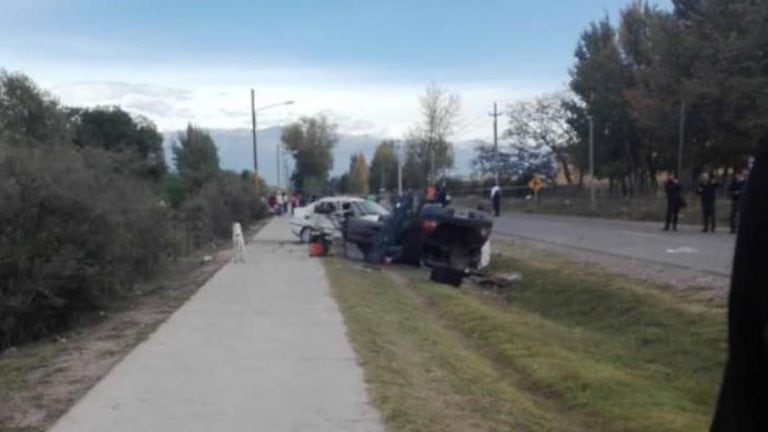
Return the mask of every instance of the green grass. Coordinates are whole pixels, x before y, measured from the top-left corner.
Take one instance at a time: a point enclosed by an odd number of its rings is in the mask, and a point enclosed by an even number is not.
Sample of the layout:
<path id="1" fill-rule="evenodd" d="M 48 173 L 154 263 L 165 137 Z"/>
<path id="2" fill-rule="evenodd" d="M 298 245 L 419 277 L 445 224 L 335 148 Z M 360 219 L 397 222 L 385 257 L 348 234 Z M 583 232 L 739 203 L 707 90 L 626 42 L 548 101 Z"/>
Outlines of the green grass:
<path id="1" fill-rule="evenodd" d="M 690 431 L 707 429 L 724 362 L 725 311 L 722 305 L 701 300 L 693 293 L 673 292 L 665 287 L 650 285 L 547 254 L 515 246 L 499 245 L 492 270 L 497 273 L 514 271 L 523 273 L 523 283 L 496 293 L 469 288 L 457 290 L 429 282 L 424 272 L 410 268 L 366 273 L 348 262 L 329 259 L 327 268 L 353 341 L 370 381 L 374 402 L 380 407 L 391 430 L 499 430 Z"/>
<path id="2" fill-rule="evenodd" d="M 12 353 L 5 353 L 0 359 L 0 388 L 3 393 L 12 393 L 29 385 L 29 381 L 30 375 L 49 364 L 52 359 L 61 354 L 63 350 L 67 349 L 67 345 L 54 339 L 49 340 L 43 340 L 29 344 Z"/>

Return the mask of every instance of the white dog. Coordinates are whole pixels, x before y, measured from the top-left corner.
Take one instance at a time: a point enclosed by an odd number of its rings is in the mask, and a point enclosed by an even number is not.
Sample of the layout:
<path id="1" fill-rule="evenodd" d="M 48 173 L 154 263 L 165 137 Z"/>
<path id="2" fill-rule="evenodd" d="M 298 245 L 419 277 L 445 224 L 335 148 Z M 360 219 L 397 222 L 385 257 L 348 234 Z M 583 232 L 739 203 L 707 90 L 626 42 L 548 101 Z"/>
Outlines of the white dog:
<path id="1" fill-rule="evenodd" d="M 234 262 L 245 263 L 245 243 L 241 225 L 239 222 L 234 222 L 232 230 L 233 250 L 233 258 Z"/>

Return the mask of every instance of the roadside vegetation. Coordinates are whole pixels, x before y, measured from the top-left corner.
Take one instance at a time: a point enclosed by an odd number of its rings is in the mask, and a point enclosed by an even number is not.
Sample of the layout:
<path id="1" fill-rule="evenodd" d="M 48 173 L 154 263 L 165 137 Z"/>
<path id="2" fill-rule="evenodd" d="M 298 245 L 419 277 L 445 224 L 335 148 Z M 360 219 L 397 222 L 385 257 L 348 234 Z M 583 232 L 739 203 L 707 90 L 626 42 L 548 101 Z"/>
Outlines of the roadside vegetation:
<path id="1" fill-rule="evenodd" d="M 173 266 L 166 266 L 154 276 L 135 285 L 130 294 L 122 297 L 118 305 L 98 314 L 98 319 L 88 325 L 78 326 L 50 337 L 7 350 L 0 357 L 0 426 L 0 432 L 41 432 L 47 429 L 136 346 L 143 341 L 161 324 L 193 295 L 213 275 L 230 260 L 230 241 L 222 241 L 213 249 L 200 249 L 180 258 Z M 252 226 L 251 232 L 262 227 L 266 220 Z M 202 260 L 208 254 L 212 259 Z"/>
<path id="2" fill-rule="evenodd" d="M 349 330 L 350 337 L 365 369 L 374 402 L 382 412 L 390 431 L 438 430 L 455 431 L 527 430 L 532 431 L 687 431 L 707 429 L 725 358 L 725 305 L 699 296 L 696 290 L 674 291 L 670 287 L 652 285 L 578 263 L 539 250 L 500 244 L 491 271 L 498 275 L 510 272 L 521 272 L 523 280 L 504 289 L 483 289 L 469 284 L 458 290 L 430 282 L 425 271 L 396 267 L 379 271 L 334 258 L 325 263 Z"/>
<path id="3" fill-rule="evenodd" d="M 228 233 L 233 219 L 247 223 L 265 215 L 256 183 L 249 176 L 223 171 L 219 168 L 215 145 L 208 134 L 198 128 L 190 126 L 174 148 L 175 172 L 166 167 L 160 134 L 149 120 L 129 114 L 116 107 L 76 108 L 64 107 L 25 76 L 0 70 L 0 245 L 0 350 L 63 331 L 91 318 L 95 312 L 110 308 L 130 293 L 135 285 L 158 273 L 164 266 Z"/>

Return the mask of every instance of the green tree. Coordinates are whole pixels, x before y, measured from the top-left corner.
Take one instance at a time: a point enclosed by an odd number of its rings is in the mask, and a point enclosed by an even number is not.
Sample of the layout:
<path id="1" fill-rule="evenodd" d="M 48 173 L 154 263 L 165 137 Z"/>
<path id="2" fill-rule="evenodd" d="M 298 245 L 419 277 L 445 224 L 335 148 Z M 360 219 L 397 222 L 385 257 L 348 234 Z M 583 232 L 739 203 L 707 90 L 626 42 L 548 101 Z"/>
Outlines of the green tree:
<path id="1" fill-rule="evenodd" d="M 216 177 L 220 172 L 217 149 L 213 140 L 209 134 L 202 129 L 188 125 L 186 132 L 178 137 L 178 142 L 173 145 L 172 150 L 177 171 L 187 186 L 192 191 L 197 191 L 206 183 Z"/>
<path id="2" fill-rule="evenodd" d="M 349 193 L 357 195 L 367 195 L 369 191 L 369 169 L 364 156 L 362 153 L 357 153 L 350 156 L 350 165 L 348 173 L 347 188 Z"/>
<path id="3" fill-rule="evenodd" d="M 70 136 L 64 116 L 61 111 L 58 103 L 47 93 L 38 88 L 27 76 L 20 74 L 8 73 L 0 68 L 0 141 L 13 145 L 38 146 L 43 145 L 66 144 L 70 143 Z"/>
<path id="4" fill-rule="evenodd" d="M 163 138 L 152 122 L 142 116 L 133 116 L 118 107 L 98 107 L 86 109 L 70 109 L 70 121 L 73 126 L 75 144 L 80 147 L 95 147 L 117 152 L 124 152 L 137 155 L 146 164 L 149 174 L 158 179 L 167 171 L 162 144 Z"/>
<path id="5" fill-rule="evenodd" d="M 281 139 L 285 148 L 294 156 L 295 167 L 292 179 L 296 187 L 306 193 L 320 193 L 325 187 L 328 180 L 328 175 L 333 165 L 333 156 L 332 152 L 338 140 L 335 124 L 329 122 L 325 116 L 317 116 L 313 117 L 303 117 L 298 121 L 284 128 Z"/>
<path id="6" fill-rule="evenodd" d="M 582 160 L 587 159 L 589 136 L 588 122 L 582 121 L 591 117 L 594 123 L 595 175 L 599 178 L 608 178 L 621 184 L 624 197 L 632 196 L 633 188 L 633 177 L 637 170 L 637 136 L 628 107 L 626 95 L 631 85 L 631 73 L 618 46 L 616 31 L 607 19 L 593 24 L 582 35 L 575 53 L 577 61 L 571 72 L 571 88 L 583 104 L 566 104 L 570 117 L 570 124 L 577 133 L 577 152 L 581 153 L 577 159 Z"/>
<path id="7" fill-rule="evenodd" d="M 530 101 L 520 101 L 509 105 L 507 110 L 508 116 L 508 128 L 503 135 L 514 145 L 534 147 L 544 146 L 555 158 L 560 165 L 564 176 L 568 184 L 572 184 L 572 178 L 567 148 L 575 142 L 575 132 L 567 121 L 568 115 L 564 103 L 569 97 L 565 94 L 547 94 Z"/>
<path id="8" fill-rule="evenodd" d="M 395 142 L 391 140 L 385 140 L 378 145 L 374 153 L 370 166 L 369 184 L 370 190 L 376 192 L 381 189 L 390 190 L 396 189 L 397 185 L 397 166 L 398 162 L 396 152 Z"/>

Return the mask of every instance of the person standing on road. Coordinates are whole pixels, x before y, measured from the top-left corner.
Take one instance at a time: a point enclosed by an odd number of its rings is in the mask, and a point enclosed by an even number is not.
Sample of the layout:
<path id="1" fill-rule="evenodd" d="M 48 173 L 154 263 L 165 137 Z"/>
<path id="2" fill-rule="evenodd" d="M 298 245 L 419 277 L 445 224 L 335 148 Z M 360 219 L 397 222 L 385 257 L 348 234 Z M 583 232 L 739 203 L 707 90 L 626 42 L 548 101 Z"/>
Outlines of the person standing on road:
<path id="1" fill-rule="evenodd" d="M 500 209 L 501 191 L 500 187 L 497 182 L 491 189 L 490 196 L 491 201 L 494 213 L 494 216 L 499 217 L 500 215 Z"/>
<path id="2" fill-rule="evenodd" d="M 295 211 L 298 205 L 298 197 L 296 193 L 297 192 L 292 192 L 290 196 L 291 215 L 294 215 Z"/>
<path id="3" fill-rule="evenodd" d="M 277 212 L 275 212 L 279 215 L 282 215 L 284 211 L 284 196 L 281 191 L 277 191 L 276 196 L 276 202 Z"/>
<path id="4" fill-rule="evenodd" d="M 288 214 L 288 194 L 284 192 L 283 193 L 283 200 L 282 198 L 283 206 L 283 214 Z"/>
<path id="5" fill-rule="evenodd" d="M 702 232 L 709 232 L 714 233 L 716 228 L 715 210 L 716 200 L 716 192 L 719 185 L 714 179 L 705 173 L 701 175 L 701 180 L 695 192 L 700 196 L 702 208 L 703 222 L 703 227 Z"/>
<path id="6" fill-rule="evenodd" d="M 735 234 L 738 226 L 738 222 L 740 215 L 740 201 L 746 187 L 746 182 L 743 173 L 737 172 L 731 182 L 728 188 L 728 194 L 731 201 L 730 222 L 730 233 Z"/>
<path id="7" fill-rule="evenodd" d="M 678 214 L 684 203 L 682 195 L 681 187 L 674 173 L 670 173 L 664 185 L 664 189 L 667 202 L 666 219 L 664 231 L 668 231 L 671 225 L 672 231 L 677 231 Z"/>
<path id="8" fill-rule="evenodd" d="M 436 201 L 443 207 L 447 207 L 450 203 L 450 197 L 447 192 L 446 184 L 444 182 L 443 185 L 438 189 Z"/>

